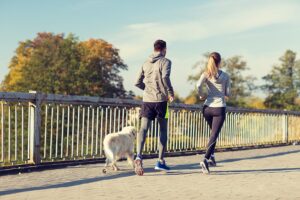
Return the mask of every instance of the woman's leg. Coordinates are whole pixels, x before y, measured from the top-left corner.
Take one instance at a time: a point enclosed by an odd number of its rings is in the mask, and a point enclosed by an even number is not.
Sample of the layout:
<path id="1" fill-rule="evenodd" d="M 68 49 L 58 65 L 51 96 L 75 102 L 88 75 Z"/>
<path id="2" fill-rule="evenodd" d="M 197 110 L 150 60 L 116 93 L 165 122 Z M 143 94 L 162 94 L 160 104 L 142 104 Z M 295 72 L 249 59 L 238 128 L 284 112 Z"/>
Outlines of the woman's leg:
<path id="1" fill-rule="evenodd" d="M 225 108 L 213 108 L 214 112 L 214 114 L 218 114 L 214 116 L 213 117 L 212 122 L 212 126 L 211 133 L 207 149 L 205 156 L 206 159 L 209 159 L 214 152 L 217 140 L 224 122 L 225 120 L 225 112 L 222 110 Z"/>
<path id="2" fill-rule="evenodd" d="M 205 119 L 205 120 L 208 124 L 210 128 L 211 131 L 212 128 L 212 124 L 213 116 L 211 112 L 211 110 L 208 106 L 204 106 L 203 109 L 203 115 Z"/>

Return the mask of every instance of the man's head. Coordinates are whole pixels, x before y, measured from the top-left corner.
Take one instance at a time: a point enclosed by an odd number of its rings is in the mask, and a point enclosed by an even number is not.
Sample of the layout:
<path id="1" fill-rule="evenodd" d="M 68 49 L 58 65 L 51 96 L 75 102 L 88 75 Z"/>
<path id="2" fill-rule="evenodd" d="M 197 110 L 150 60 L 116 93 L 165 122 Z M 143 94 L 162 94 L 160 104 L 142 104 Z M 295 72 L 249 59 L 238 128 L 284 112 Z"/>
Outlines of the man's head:
<path id="1" fill-rule="evenodd" d="M 166 54 L 166 42 L 162 40 L 156 40 L 154 44 L 154 50 L 155 52 L 159 52 L 163 55 L 165 56 Z"/>

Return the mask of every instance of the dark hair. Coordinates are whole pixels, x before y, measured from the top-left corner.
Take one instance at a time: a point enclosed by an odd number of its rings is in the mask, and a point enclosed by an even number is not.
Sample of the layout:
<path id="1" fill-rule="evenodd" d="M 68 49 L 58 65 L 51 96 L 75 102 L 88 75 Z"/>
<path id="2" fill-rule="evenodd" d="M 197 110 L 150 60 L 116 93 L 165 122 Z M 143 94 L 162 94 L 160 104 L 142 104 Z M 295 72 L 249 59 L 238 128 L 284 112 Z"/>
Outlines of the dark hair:
<path id="1" fill-rule="evenodd" d="M 218 65 L 221 61 L 221 55 L 217 52 L 213 52 L 210 54 L 210 58 L 211 56 L 213 58 L 216 65 Z"/>
<path id="2" fill-rule="evenodd" d="M 165 49 L 166 47 L 166 42 L 162 40 L 156 40 L 154 44 L 154 50 L 157 51 L 161 51 Z"/>

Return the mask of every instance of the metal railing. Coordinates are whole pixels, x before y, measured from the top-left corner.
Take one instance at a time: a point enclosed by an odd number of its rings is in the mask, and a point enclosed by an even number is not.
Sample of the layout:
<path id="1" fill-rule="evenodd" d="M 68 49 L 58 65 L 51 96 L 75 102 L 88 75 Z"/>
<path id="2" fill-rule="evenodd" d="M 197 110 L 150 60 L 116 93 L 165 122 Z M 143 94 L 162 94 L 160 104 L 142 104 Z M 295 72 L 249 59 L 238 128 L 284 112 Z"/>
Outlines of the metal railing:
<path id="1" fill-rule="evenodd" d="M 139 129 L 140 125 L 139 115 L 140 101 L 124 99 L 112 99 L 96 97 L 59 95 L 35 93 L 14 93 L 0 92 L 0 166 L 15 165 L 30 163 L 50 162 L 66 160 L 75 160 L 99 158 L 104 158 L 102 142 L 105 136 L 110 133 L 119 131 L 124 126 L 131 125 Z M 287 143 L 300 140 L 300 112 L 247 109 L 227 108 L 226 119 L 217 144 L 217 148 L 245 147 L 246 146 Z M 205 149 L 210 133 L 209 128 L 203 117 L 200 105 L 170 104 L 167 152 L 184 152 Z M 159 129 L 156 119 L 152 124 L 145 144 L 144 153 L 149 154 L 157 153 Z"/>

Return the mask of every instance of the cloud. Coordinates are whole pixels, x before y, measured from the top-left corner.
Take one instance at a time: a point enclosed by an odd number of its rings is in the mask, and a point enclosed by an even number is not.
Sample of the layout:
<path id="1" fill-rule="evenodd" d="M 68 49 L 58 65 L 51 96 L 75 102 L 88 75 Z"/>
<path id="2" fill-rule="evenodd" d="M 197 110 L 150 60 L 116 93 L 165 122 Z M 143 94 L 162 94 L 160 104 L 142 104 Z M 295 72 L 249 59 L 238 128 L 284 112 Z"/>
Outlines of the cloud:
<path id="1" fill-rule="evenodd" d="M 127 25 L 114 42 L 121 50 L 121 55 L 126 59 L 132 59 L 148 48 L 149 44 L 158 38 L 163 38 L 170 44 L 182 41 L 187 42 L 191 42 L 218 36 L 229 34 L 233 34 L 255 29 L 292 20 L 297 13 L 296 11 L 299 9 L 299 4 L 294 4 L 293 2 L 283 1 L 278 2 L 274 1 L 270 2 L 266 1 L 263 3 L 260 1 L 251 1 L 242 3 L 237 5 L 236 1 L 228 1 L 228 3 L 224 3 L 219 5 L 214 2 L 213 7 L 205 6 L 206 12 L 205 17 L 195 14 L 195 19 L 190 19 L 174 20 L 133 24 Z M 197 13 L 196 8 L 191 8 L 191 11 Z M 203 12 L 203 8 L 198 8 L 199 10 Z M 213 10 L 213 12 L 209 12 L 209 10 Z"/>

